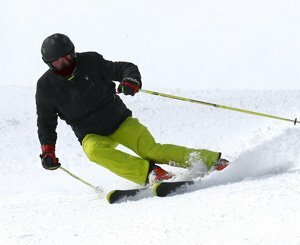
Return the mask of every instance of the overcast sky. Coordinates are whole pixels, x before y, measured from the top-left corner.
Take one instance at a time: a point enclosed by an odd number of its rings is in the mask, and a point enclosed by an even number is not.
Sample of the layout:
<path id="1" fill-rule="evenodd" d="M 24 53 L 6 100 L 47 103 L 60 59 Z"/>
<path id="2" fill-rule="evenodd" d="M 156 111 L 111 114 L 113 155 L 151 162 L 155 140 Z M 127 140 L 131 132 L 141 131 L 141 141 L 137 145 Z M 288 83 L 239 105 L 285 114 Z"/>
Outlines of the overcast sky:
<path id="1" fill-rule="evenodd" d="M 37 80 L 48 67 L 41 60 L 40 49 L 41 43 L 46 36 L 58 32 L 67 34 L 73 41 L 78 52 L 89 51 L 96 51 L 102 54 L 106 59 L 113 60 L 131 61 L 139 66 L 143 79 L 144 88 L 210 88 L 299 89 L 300 39 L 299 25 L 300 21 L 300 1 L 294 0 L 208 0 L 204 1 L 194 0 L 124 0 L 89 0 L 83 1 L 63 0 L 42 1 L 38 0 L 19 1 L 15 0 L 6 1 L 0 0 L 0 65 L 2 74 L 0 84 L 11 84 L 35 86 Z"/>

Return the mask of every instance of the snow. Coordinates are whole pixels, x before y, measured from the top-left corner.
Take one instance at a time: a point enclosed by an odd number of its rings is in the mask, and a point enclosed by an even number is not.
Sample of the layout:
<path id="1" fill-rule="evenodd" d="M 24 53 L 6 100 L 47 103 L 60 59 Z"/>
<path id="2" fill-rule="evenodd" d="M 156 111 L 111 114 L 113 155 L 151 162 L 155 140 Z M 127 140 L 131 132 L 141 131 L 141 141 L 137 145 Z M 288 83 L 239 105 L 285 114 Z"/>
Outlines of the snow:
<path id="1" fill-rule="evenodd" d="M 147 196 L 119 204 L 111 205 L 91 188 L 86 186 L 60 170 L 47 171 L 42 168 L 39 158 L 40 148 L 36 133 L 34 96 L 35 88 L 28 86 L 1 86 L 0 92 L 1 102 L 0 130 L 2 143 L 0 147 L 1 168 L 0 173 L 0 238 L 1 244 L 177 244 L 300 244 L 300 213 L 299 209 L 300 197 L 300 128 L 292 123 L 233 112 L 141 93 L 133 97 L 121 97 L 136 116 L 148 127 L 158 141 L 223 151 L 223 156 L 233 161 L 223 172 L 213 173 L 194 186 L 186 194 L 163 198 Z M 156 89 L 162 92 L 271 114 L 291 118 L 299 116 L 299 90 L 165 90 Z M 97 165 L 88 161 L 70 128 L 64 122 L 59 121 L 58 131 L 57 154 L 64 167 L 96 186 L 100 186 L 107 192 L 115 188 L 136 188 L 136 184 L 119 178 Z M 169 170 L 180 172 L 185 170 L 167 166 Z M 124 148 L 119 148 L 131 152 Z"/>
<path id="2" fill-rule="evenodd" d="M 299 100 L 300 54 L 299 10 L 300 2 L 296 0 L 229 0 L 225 1 L 167 0 L 155 1 L 121 0 L 101 1 L 96 0 L 82 1 L 65 0 L 39 1 L 2 0 L 0 4 L 1 53 L 0 108 L 0 244 L 10 245 L 21 244 L 168 244 L 291 244 L 300 245 L 300 199 L 300 127 L 288 122 L 271 119 L 140 93 L 133 97 L 121 97 L 138 119 L 148 127 L 159 142 L 177 144 L 195 148 L 205 148 L 223 152 L 223 156 L 231 161 L 231 165 L 223 171 L 211 174 L 196 185 L 189 188 L 189 193 L 165 198 L 152 197 L 148 194 L 120 204 L 111 205 L 92 189 L 60 170 L 47 171 L 42 168 L 39 157 L 40 147 L 37 135 L 34 94 L 36 81 L 48 67 L 41 61 L 40 46 L 46 36 L 58 32 L 67 34 L 74 41 L 77 52 L 96 51 L 108 59 L 130 61 L 138 65 L 143 77 L 143 88 L 214 103 L 251 110 L 293 119 L 300 116 Z M 135 184 L 120 178 L 88 160 L 72 131 L 64 122 L 59 121 L 58 129 L 57 154 L 64 167 L 93 185 L 103 188 L 106 193 L 115 188 L 136 188 Z M 191 173 L 167 165 L 167 169 L 179 174 L 181 178 L 194 175 L 200 168 L 196 164 Z"/>

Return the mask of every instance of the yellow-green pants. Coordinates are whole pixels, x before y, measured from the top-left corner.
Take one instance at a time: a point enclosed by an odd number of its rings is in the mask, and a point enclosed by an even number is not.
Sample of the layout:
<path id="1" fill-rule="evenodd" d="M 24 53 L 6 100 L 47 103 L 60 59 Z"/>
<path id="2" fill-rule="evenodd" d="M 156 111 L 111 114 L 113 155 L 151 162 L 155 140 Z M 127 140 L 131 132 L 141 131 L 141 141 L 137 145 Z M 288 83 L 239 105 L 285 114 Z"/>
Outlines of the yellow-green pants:
<path id="1" fill-rule="evenodd" d="M 153 137 L 146 127 L 139 122 L 137 118 L 128 117 L 113 134 L 107 136 L 103 136 L 95 134 L 89 134 L 84 137 L 82 144 L 85 153 L 90 160 L 108 169 L 114 173 L 122 177 L 139 184 L 145 184 L 149 169 L 149 161 L 151 161 L 162 164 L 169 164 L 174 163 L 178 166 L 186 168 L 190 167 L 192 163 L 192 159 L 195 160 L 195 153 L 199 161 L 202 160 L 209 170 L 219 158 L 221 153 L 202 149 L 193 149 L 175 145 L 167 144 L 162 144 L 156 143 Z M 139 157 L 133 156 L 116 149 L 118 143 L 134 151 Z"/>

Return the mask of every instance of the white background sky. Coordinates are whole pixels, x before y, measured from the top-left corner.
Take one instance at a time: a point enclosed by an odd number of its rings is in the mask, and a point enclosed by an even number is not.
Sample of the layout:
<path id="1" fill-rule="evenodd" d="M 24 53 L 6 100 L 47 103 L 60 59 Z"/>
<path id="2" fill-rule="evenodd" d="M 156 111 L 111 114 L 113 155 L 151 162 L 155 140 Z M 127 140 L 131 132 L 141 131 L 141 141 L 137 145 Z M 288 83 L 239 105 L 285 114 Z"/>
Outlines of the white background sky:
<path id="1" fill-rule="evenodd" d="M 22 84 L 35 86 L 36 81 L 47 68 L 41 61 L 40 46 L 45 37 L 56 32 L 65 33 L 72 39 L 78 52 L 94 50 L 102 54 L 106 59 L 131 61 L 138 65 L 143 76 L 144 88 L 160 87 L 173 88 L 247 88 L 262 89 L 266 88 L 283 89 L 299 89 L 300 65 L 300 0 L 211 0 L 207 1 L 191 0 L 182 1 L 178 0 L 129 0 L 125 1 L 117 0 L 103 1 L 99 0 L 79 1 L 67 0 L 63 1 L 55 0 L 49 1 L 29 0 L 25 1 L 9 0 L 0 0 L 0 57 L 1 77 L 0 84 Z"/>

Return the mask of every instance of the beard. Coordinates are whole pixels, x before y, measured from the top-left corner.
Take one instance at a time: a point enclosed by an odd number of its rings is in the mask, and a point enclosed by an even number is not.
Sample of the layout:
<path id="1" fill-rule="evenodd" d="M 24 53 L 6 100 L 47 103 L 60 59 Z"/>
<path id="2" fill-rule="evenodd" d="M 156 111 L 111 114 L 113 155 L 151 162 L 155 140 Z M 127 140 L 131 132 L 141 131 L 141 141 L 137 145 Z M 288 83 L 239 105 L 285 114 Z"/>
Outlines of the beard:
<path id="1" fill-rule="evenodd" d="M 66 78 L 68 78 L 73 75 L 75 71 L 77 66 L 77 61 L 75 57 L 73 61 L 73 62 L 68 65 L 64 66 L 62 69 L 58 70 L 54 70 L 55 73 Z"/>

